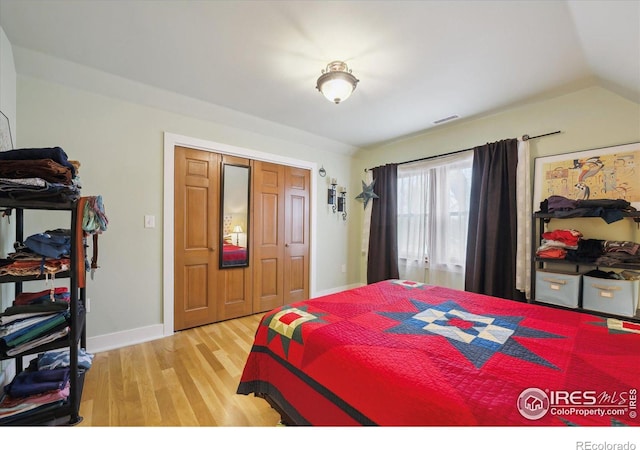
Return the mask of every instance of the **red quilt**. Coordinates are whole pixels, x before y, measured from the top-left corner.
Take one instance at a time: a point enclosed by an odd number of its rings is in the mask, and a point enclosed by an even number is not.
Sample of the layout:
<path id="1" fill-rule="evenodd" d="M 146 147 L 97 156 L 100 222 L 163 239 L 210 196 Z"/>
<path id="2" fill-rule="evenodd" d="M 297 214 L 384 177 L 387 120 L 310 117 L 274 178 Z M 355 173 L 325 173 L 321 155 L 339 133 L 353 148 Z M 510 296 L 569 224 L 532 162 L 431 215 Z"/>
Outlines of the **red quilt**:
<path id="1" fill-rule="evenodd" d="M 640 386 L 640 325 L 577 312 L 523 303 L 418 283 L 390 280 L 281 307 L 266 313 L 257 332 L 237 390 L 239 394 L 267 395 L 295 424 L 313 425 L 520 426 L 593 426 L 640 425 L 638 397 Z"/>
<path id="2" fill-rule="evenodd" d="M 223 250 L 223 261 L 228 262 L 237 262 L 241 263 L 246 262 L 246 248 L 237 246 L 232 244 L 224 243 Z"/>

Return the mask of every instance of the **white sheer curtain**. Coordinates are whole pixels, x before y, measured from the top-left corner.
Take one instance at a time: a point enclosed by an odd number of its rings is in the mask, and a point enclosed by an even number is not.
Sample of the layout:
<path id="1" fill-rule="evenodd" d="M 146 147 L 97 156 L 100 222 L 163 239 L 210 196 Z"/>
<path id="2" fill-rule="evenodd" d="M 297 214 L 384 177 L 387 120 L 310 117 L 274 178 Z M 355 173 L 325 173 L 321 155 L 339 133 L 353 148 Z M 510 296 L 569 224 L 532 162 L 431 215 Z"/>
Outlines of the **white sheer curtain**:
<path id="1" fill-rule="evenodd" d="M 527 140 L 518 139 L 518 155 L 517 178 L 516 194 L 517 202 L 517 241 L 516 264 L 516 289 L 525 293 L 526 298 L 530 299 L 531 273 L 531 248 L 532 204 L 530 174 L 530 153 L 529 144 Z"/>
<path id="2" fill-rule="evenodd" d="M 400 278 L 409 279 L 463 289 L 470 187 L 473 151 L 451 155 L 398 166 L 398 247 Z"/>

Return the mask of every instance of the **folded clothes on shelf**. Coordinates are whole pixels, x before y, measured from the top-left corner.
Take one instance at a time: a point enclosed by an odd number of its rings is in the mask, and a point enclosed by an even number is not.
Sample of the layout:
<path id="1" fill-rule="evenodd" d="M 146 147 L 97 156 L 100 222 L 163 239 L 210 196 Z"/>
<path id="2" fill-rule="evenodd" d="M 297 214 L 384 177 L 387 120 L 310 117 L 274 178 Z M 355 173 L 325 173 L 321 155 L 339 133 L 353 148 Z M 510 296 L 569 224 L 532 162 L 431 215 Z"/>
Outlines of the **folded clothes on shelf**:
<path id="1" fill-rule="evenodd" d="M 81 186 L 77 171 L 79 164 L 69 160 L 64 150 L 58 146 L 48 148 L 33 148 L 17 149 L 0 152 L 0 160 L 2 164 L 0 170 L 0 198 L 27 201 L 32 200 L 57 202 L 76 201 L 80 196 Z"/>
<path id="2" fill-rule="evenodd" d="M 9 330 L 6 335 L 0 337 L 0 349 L 5 351 L 39 338 L 40 338 L 64 328 L 68 325 L 69 314 L 66 311 L 64 312 L 42 316 L 31 319 L 34 322 L 25 327 Z M 19 325 L 15 323 L 7 327 Z"/>
<path id="3" fill-rule="evenodd" d="M 67 287 L 54 287 L 56 288 L 35 292 L 24 292 L 17 294 L 12 304 L 15 306 L 45 303 L 49 301 L 62 301 L 69 302 L 70 294 Z"/>
<path id="4" fill-rule="evenodd" d="M 623 199 L 594 199 L 574 200 L 558 195 L 552 195 L 540 203 L 540 211 L 544 213 L 551 213 L 560 218 L 581 217 L 600 217 L 608 223 L 612 223 L 622 219 L 625 212 L 637 211 L 629 202 Z"/>
<path id="5" fill-rule="evenodd" d="M 51 231 L 46 231 L 42 233 L 38 233 L 31 235 L 25 239 L 24 244 L 32 251 L 43 256 L 57 259 L 64 256 L 69 256 L 71 252 L 71 235 L 70 230 L 53 230 Z"/>
<path id="6" fill-rule="evenodd" d="M 41 394 L 50 391 L 63 389 L 69 381 L 70 373 L 70 368 L 59 368 L 55 369 L 47 370 L 23 371 L 18 373 L 10 383 L 4 387 L 4 392 L 14 398 L 25 397 L 32 395 Z"/>
<path id="7" fill-rule="evenodd" d="M 70 366 L 70 350 L 66 347 L 65 349 L 51 350 L 40 354 L 37 359 L 37 366 L 38 370 L 44 370 Z M 94 355 L 85 351 L 81 347 L 78 351 L 78 367 L 87 370 L 91 368 L 92 362 Z"/>

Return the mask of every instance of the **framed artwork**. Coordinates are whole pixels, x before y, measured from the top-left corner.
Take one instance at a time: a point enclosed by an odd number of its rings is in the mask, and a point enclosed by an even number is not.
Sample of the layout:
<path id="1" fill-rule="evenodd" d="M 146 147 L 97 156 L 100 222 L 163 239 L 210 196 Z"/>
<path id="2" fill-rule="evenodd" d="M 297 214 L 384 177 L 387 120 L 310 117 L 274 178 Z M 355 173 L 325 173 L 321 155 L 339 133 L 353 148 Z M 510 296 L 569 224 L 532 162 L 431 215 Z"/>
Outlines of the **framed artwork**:
<path id="1" fill-rule="evenodd" d="M 4 151 L 11 150 L 14 148 L 10 129 L 10 125 L 8 117 L 0 111 L 0 151 Z"/>
<path id="2" fill-rule="evenodd" d="M 539 211 L 541 202 L 553 195 L 559 195 L 573 200 L 594 199 L 622 199 L 630 202 L 633 207 L 640 210 L 640 142 L 549 156 L 535 158 L 534 173 L 533 210 Z"/>

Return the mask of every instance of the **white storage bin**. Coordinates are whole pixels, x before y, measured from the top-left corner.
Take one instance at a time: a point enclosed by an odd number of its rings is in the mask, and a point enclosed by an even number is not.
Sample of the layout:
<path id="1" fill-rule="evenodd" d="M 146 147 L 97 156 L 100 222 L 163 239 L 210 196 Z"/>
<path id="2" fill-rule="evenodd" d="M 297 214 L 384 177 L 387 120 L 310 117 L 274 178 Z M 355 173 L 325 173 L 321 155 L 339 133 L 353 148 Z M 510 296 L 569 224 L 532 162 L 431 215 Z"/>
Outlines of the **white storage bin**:
<path id="1" fill-rule="evenodd" d="M 581 274 L 577 273 L 572 273 L 556 272 L 545 270 L 536 270 L 536 279 L 535 300 L 537 301 L 573 308 L 577 308 L 579 303 L 581 284 Z"/>
<path id="2" fill-rule="evenodd" d="M 635 316 L 638 305 L 638 300 L 640 285 L 640 280 L 619 280 L 598 278 L 584 275 L 583 278 L 583 308 L 591 310 L 624 316 L 631 317 Z"/>

